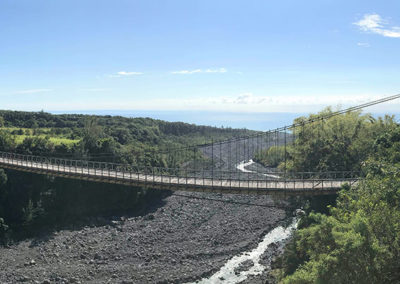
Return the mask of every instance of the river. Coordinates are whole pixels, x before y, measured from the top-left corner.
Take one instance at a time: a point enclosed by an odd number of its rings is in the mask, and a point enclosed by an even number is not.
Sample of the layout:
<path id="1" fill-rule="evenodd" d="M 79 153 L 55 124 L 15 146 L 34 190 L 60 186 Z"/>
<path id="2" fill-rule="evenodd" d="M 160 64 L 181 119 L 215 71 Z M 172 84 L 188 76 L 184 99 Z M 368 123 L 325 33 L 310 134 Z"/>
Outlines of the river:
<path id="1" fill-rule="evenodd" d="M 260 261 L 262 256 L 271 244 L 285 240 L 290 236 L 293 230 L 297 228 L 298 220 L 294 217 L 292 222 L 289 226 L 285 228 L 281 226 L 274 228 L 272 231 L 265 235 L 263 239 L 256 248 L 248 252 L 245 252 L 228 260 L 222 268 L 211 276 L 192 283 L 209 284 L 228 283 L 230 284 L 239 283 L 245 280 L 250 276 L 253 276 L 261 274 L 270 267 L 264 266 Z M 240 271 L 241 265 L 247 262 L 250 263 L 249 269 L 244 271 Z"/>
<path id="2" fill-rule="evenodd" d="M 249 278 L 248 277 L 262 274 L 265 270 L 270 269 L 270 267 L 262 264 L 260 260 L 263 255 L 271 244 L 286 240 L 297 227 L 298 219 L 296 216 L 288 227 L 278 226 L 264 236 L 263 240 L 253 250 L 244 252 L 239 255 L 233 257 L 227 261 L 221 269 L 209 277 L 190 283 L 191 284 L 197 283 L 204 284 L 212 284 L 227 283 L 232 284 L 239 283 Z M 247 167 L 255 163 L 252 159 L 248 161 L 243 161 L 236 165 L 236 168 L 245 173 L 255 173 L 255 171 L 248 170 Z M 279 178 L 279 176 L 268 174 L 263 174 L 275 178 Z M 244 270 L 243 267 L 247 267 Z"/>

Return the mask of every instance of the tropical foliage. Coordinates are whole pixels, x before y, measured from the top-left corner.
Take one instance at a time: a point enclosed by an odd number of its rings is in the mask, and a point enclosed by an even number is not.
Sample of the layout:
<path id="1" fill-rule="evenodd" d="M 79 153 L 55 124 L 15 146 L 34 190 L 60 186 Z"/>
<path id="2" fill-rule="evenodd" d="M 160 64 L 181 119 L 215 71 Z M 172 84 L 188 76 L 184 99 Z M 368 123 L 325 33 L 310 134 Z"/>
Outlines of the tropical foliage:
<path id="1" fill-rule="evenodd" d="M 350 149 L 360 155 L 365 161 L 358 166 L 355 162 L 359 157 L 349 156 L 340 165 L 353 168 L 361 167 L 365 172 L 367 178 L 354 188 L 345 188 L 340 192 L 336 206 L 330 207 L 328 215 L 312 212 L 300 222 L 300 228 L 289 243 L 283 256 L 280 260 L 281 265 L 280 276 L 282 283 L 400 283 L 400 127 L 395 124 L 391 118 L 369 122 L 351 117 L 353 127 L 348 126 L 341 132 L 352 134 L 355 141 L 351 143 L 346 139 L 337 135 L 342 148 L 345 153 Z M 357 127 L 361 127 L 369 133 L 376 137 L 372 143 L 363 133 L 360 139 L 353 135 L 358 132 Z M 303 145 L 298 149 L 294 149 L 300 153 L 307 153 Z M 330 147 L 334 141 L 328 141 L 320 147 Z M 318 163 L 308 165 L 318 167 Z M 324 163 L 330 165 L 327 158 Z M 366 145 L 373 150 L 368 150 Z M 332 157 L 330 152 L 327 157 Z"/>
<path id="2" fill-rule="evenodd" d="M 371 115 L 358 112 L 350 112 L 332 117 L 328 119 L 320 120 L 318 118 L 331 115 L 333 111 L 330 107 L 317 114 L 312 114 L 307 117 L 302 117 L 295 119 L 294 124 L 300 125 L 290 130 L 290 137 L 293 142 L 287 146 L 274 146 L 266 150 L 261 151 L 256 154 L 256 160 L 265 165 L 275 167 L 284 168 L 288 171 L 297 172 L 351 171 L 360 172 L 362 163 L 374 152 L 373 145 L 376 137 L 385 133 L 397 125 L 392 116 L 386 116 L 383 118 L 374 119 Z M 314 120 L 313 124 L 305 122 Z"/>
<path id="3" fill-rule="evenodd" d="M 284 162 L 285 158 L 285 147 L 283 146 L 272 146 L 265 150 L 261 150 L 256 152 L 254 157 L 254 161 L 262 164 L 266 166 L 275 168 L 279 166 L 280 164 Z M 288 152 L 287 148 L 286 151 Z"/>

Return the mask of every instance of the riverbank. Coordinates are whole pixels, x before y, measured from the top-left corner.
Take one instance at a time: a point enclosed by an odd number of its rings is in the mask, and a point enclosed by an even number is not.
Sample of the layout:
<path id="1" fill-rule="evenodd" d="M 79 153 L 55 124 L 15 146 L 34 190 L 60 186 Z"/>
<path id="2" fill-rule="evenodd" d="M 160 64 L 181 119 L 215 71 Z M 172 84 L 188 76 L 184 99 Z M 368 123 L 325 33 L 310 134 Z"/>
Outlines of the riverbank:
<path id="1" fill-rule="evenodd" d="M 65 229 L 37 239 L 23 241 L 7 248 L 0 248 L 0 283 L 13 283 L 21 281 L 33 283 L 94 283 L 180 283 L 194 281 L 210 276 L 217 271 L 232 257 L 246 251 L 250 251 L 256 247 L 266 234 L 286 218 L 285 211 L 274 206 L 270 197 L 264 196 L 215 195 L 196 193 L 177 193 L 166 198 L 152 212 L 145 215 L 131 218 L 120 216 L 114 218 L 100 219 L 78 229 Z"/>

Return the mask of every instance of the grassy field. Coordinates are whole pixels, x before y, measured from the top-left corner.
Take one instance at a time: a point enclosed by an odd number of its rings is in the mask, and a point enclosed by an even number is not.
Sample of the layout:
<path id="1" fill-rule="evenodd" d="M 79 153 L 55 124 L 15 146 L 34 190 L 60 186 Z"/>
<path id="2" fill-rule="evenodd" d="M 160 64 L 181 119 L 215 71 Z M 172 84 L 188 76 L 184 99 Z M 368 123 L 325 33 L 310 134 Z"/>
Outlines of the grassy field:
<path id="1" fill-rule="evenodd" d="M 62 144 L 69 145 L 76 144 L 81 140 L 75 139 L 71 139 L 60 137 L 49 137 L 49 140 L 56 145 L 60 145 Z M 21 144 L 25 138 L 30 137 L 40 137 L 44 138 L 48 135 L 35 135 L 37 136 L 29 135 L 13 135 L 17 144 Z"/>
<path id="2" fill-rule="evenodd" d="M 42 138 L 49 137 L 49 140 L 56 145 L 59 145 L 64 144 L 69 146 L 75 144 L 76 144 L 81 140 L 77 139 L 72 139 L 65 137 L 65 134 L 59 134 L 59 135 L 52 133 L 52 129 L 50 128 L 38 128 L 34 130 L 35 129 L 28 128 L 6 127 L 2 127 L 1 129 L 6 131 L 10 133 L 14 138 L 17 144 L 21 144 L 25 138 L 30 137 L 40 137 Z M 24 134 L 18 134 L 15 132 L 20 132 Z M 35 132 L 40 134 L 34 134 Z"/>

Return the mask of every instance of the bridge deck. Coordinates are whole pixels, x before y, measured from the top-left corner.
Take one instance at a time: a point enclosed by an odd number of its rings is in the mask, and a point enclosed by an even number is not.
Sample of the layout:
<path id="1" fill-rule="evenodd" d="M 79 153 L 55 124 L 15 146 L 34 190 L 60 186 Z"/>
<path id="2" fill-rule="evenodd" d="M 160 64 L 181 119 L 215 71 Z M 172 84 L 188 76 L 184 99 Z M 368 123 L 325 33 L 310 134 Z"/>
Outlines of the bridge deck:
<path id="1" fill-rule="evenodd" d="M 77 179 L 137 186 L 141 186 L 158 189 L 209 192 L 251 194 L 294 195 L 311 195 L 332 194 L 341 188 L 344 183 L 353 184 L 357 182 L 357 178 L 341 179 L 291 179 L 257 180 L 219 179 L 192 177 L 182 177 L 160 174 L 148 174 L 131 171 L 124 171 L 109 169 L 97 169 L 73 165 L 58 164 L 54 164 L 48 161 L 44 162 L 6 157 L 0 157 L 0 166 L 11 169 L 38 173 Z"/>

